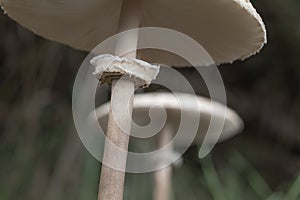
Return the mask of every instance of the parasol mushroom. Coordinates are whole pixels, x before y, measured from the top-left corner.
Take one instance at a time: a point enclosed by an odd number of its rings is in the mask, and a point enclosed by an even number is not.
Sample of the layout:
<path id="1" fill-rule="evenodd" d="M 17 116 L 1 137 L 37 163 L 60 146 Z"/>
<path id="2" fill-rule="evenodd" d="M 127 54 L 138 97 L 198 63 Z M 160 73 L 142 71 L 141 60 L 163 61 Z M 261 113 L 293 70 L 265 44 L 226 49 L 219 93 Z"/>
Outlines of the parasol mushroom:
<path id="1" fill-rule="evenodd" d="M 162 148 L 169 143 L 173 143 L 170 147 L 165 153 L 158 158 L 160 170 L 156 171 L 154 175 L 154 200 L 164 200 L 169 199 L 172 169 L 163 159 L 170 159 L 174 154 L 173 152 L 185 145 L 185 138 L 181 136 L 175 141 L 173 142 L 172 139 L 176 134 L 176 130 L 178 127 L 178 123 L 180 123 L 181 111 L 185 111 L 189 113 L 188 117 L 192 118 L 196 114 L 200 113 L 199 128 L 193 143 L 195 145 L 202 143 L 212 119 L 213 118 L 219 123 L 224 122 L 224 126 L 219 141 L 223 141 L 233 136 L 241 131 L 243 127 L 243 122 L 236 112 L 219 103 L 203 97 L 196 96 L 197 107 L 192 106 L 190 102 L 193 101 L 194 95 L 181 93 L 177 93 L 175 94 L 163 92 L 161 93 L 148 93 L 135 95 L 133 110 L 133 120 L 141 126 L 147 127 L 149 110 L 155 105 L 159 105 L 166 110 L 168 117 L 166 122 L 160 133 L 155 136 L 154 141 L 158 143 L 158 148 Z M 110 104 L 106 103 L 96 109 L 96 115 L 91 114 L 92 119 L 103 127 L 105 128 L 107 124 Z M 143 131 L 134 128 L 134 125 L 131 133 L 137 137 L 144 138 L 151 135 L 147 135 L 147 128 Z M 152 110 L 151 117 L 153 119 L 160 118 L 161 112 L 156 112 Z M 226 112 L 225 122 L 223 120 L 223 116 L 222 112 Z M 191 134 L 193 133 L 187 132 L 185 134 Z M 218 133 L 214 136 L 217 137 Z M 183 100 L 185 102 L 179 102 Z M 191 119 L 187 119 L 188 122 Z"/>
<path id="2" fill-rule="evenodd" d="M 90 51 L 103 40 L 115 34 L 125 30 L 141 27 L 162 27 L 176 30 L 192 37 L 204 47 L 214 60 L 218 64 L 246 58 L 260 50 L 266 41 L 266 32 L 262 20 L 248 0 L 212 0 L 208 1 L 200 0 L 191 0 L 187 2 L 176 0 L 171 1 L 165 0 L 125 0 L 121 1 L 103 0 L 62 0 L 58 1 L 48 0 L 0 0 L 1 6 L 10 17 L 35 33 L 48 39 L 60 42 L 81 50 Z M 112 83 L 112 100 L 114 109 L 119 110 L 117 118 L 124 119 L 117 123 L 111 111 L 109 119 L 107 138 L 114 144 L 125 150 L 128 148 L 129 137 L 126 133 L 130 132 L 130 116 L 132 112 L 132 97 L 136 86 L 141 81 L 146 85 L 145 79 L 140 80 L 141 74 L 131 74 L 119 80 L 121 86 L 117 87 L 117 80 L 123 75 L 127 75 L 131 64 L 133 68 L 145 69 L 142 73 L 150 80 L 154 79 L 159 70 L 158 66 L 152 66 L 150 76 L 148 70 L 143 67 L 149 64 L 141 65 L 139 61 L 134 59 L 138 52 L 134 51 L 126 54 L 129 60 L 127 68 L 122 68 L 123 60 L 117 57 L 111 62 L 115 65 L 106 72 L 102 67 L 97 76 L 104 82 Z M 122 199 L 125 173 L 103 166 L 101 176 L 99 199 Z M 138 57 L 144 60 L 177 66 L 183 66 L 182 60 L 170 59 L 170 57 L 159 54 L 154 51 L 150 50 L 139 53 Z M 119 38 L 114 54 L 118 55 L 129 46 L 136 47 L 138 40 L 138 32 Z M 106 145 L 103 159 L 110 161 L 114 156 Z M 92 63 L 98 68 L 106 57 L 97 57 Z M 126 155 L 116 163 L 125 169 L 126 163 Z M 201 66 L 207 63 L 196 63 Z"/>

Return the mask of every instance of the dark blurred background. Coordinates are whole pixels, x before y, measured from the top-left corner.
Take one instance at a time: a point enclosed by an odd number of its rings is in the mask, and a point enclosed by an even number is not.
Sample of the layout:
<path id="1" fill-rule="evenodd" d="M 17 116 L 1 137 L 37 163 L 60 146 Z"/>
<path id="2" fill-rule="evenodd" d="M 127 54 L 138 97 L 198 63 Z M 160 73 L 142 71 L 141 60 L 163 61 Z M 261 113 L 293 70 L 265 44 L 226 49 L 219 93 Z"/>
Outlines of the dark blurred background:
<path id="1" fill-rule="evenodd" d="M 184 156 L 184 165 L 174 169 L 173 199 L 191 199 L 238 200 L 242 199 L 295 200 L 300 199 L 300 11 L 300 0 L 254 0 L 253 4 L 264 19 L 268 32 L 268 44 L 260 53 L 243 62 L 238 61 L 233 64 L 219 67 L 227 90 L 228 105 L 239 113 L 245 122 L 245 129 L 243 133 L 227 141 L 217 145 L 209 157 L 203 160 L 197 158 L 198 147 L 191 147 Z M 63 45 L 45 40 L 24 29 L 1 13 L 0 18 L 0 200 L 7 200 L 58 200 L 63 199 L 96 200 L 100 165 L 85 149 L 77 136 L 72 119 L 72 87 L 78 68 L 87 54 Z M 152 199 L 152 173 L 147 174 L 128 174 L 126 181 L 125 199 Z M 191 68 L 181 71 L 189 76 L 192 84 L 196 82 L 195 73 Z M 108 95 L 101 100 L 108 100 Z"/>

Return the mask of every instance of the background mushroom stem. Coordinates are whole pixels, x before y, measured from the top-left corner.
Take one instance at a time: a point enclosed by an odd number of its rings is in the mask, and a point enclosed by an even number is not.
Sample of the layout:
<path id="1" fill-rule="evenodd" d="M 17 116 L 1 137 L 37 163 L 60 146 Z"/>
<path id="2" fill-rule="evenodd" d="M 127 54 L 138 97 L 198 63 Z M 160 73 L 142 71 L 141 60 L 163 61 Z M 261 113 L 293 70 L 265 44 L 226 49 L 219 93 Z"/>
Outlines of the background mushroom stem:
<path id="1" fill-rule="evenodd" d="M 111 102 L 118 102 L 116 103 L 112 103 L 110 109 L 108 125 L 106 136 L 107 136 L 105 146 L 102 165 L 98 198 L 98 200 L 119 200 L 123 199 L 125 176 L 127 154 L 123 154 L 119 151 L 115 151 L 110 148 L 111 144 L 113 144 L 127 152 L 128 151 L 129 137 L 128 133 L 130 133 L 131 125 L 131 120 L 133 105 L 133 98 L 135 86 L 133 80 L 121 78 L 121 79 L 112 81 L 112 91 Z M 119 32 L 134 28 L 138 28 L 140 21 L 140 15 L 142 8 L 142 0 L 123 0 L 119 24 Z M 118 38 L 118 40 L 115 51 L 115 55 L 120 55 L 128 49 L 136 49 L 138 40 L 138 31 L 130 34 L 126 34 Z M 118 170 L 105 165 L 105 163 L 113 163 L 117 161 Z M 136 58 L 136 50 L 126 54 L 126 57 Z M 117 111 L 118 117 L 121 121 L 116 122 L 112 110 Z M 121 112 L 126 111 L 127 108 L 128 112 Z M 116 160 L 117 158 L 122 158 Z"/>
<path id="2" fill-rule="evenodd" d="M 166 167 L 155 172 L 154 177 L 154 189 L 153 194 L 154 200 L 166 200 L 170 199 L 172 180 L 172 166 L 170 165 Z M 171 126 L 170 126 L 166 124 L 161 133 L 160 134 L 159 143 L 158 141 L 159 148 L 163 148 L 169 144 L 171 142 L 173 135 Z M 167 148 L 164 155 L 162 159 L 171 159 L 168 157 L 172 154 L 173 150 L 173 146 L 169 145 Z"/>

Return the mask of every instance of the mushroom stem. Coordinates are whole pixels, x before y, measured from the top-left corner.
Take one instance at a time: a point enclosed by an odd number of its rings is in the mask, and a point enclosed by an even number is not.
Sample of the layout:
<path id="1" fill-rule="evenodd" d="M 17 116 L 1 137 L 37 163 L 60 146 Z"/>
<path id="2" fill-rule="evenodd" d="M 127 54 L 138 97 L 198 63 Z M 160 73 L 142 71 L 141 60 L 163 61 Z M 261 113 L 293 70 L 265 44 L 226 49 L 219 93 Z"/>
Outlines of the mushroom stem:
<path id="1" fill-rule="evenodd" d="M 172 167 L 171 165 L 166 167 L 155 172 L 154 177 L 154 190 L 153 192 L 154 200 L 168 200 L 170 199 L 172 180 Z M 171 142 L 173 133 L 172 134 L 172 130 L 170 126 L 166 125 L 160 134 L 159 143 L 158 141 L 159 148 L 163 148 L 168 144 Z M 172 147 L 171 147 L 167 149 L 166 155 L 169 156 L 172 151 L 173 151 Z M 166 159 L 165 157 L 162 159 Z"/>
<path id="2" fill-rule="evenodd" d="M 132 110 L 133 102 L 134 85 L 131 80 L 126 80 L 120 79 L 121 83 L 116 80 L 112 81 L 112 95 L 111 108 L 114 106 L 114 108 L 110 109 L 109 116 L 107 131 L 107 138 L 105 144 L 104 154 L 99 189 L 98 200 L 119 200 L 123 199 L 123 195 L 127 154 L 129 139 L 128 133 L 130 132 Z M 126 114 L 125 111 L 124 105 L 129 105 L 129 113 Z M 114 114 L 123 115 L 118 117 L 118 119 L 122 119 L 116 122 Z M 105 164 L 116 167 L 118 169 L 113 169 Z M 116 147 L 121 148 L 116 150 Z M 119 84 L 123 85 L 121 88 Z M 123 152 L 119 150 L 122 148 Z"/>
<path id="3" fill-rule="evenodd" d="M 121 78 L 121 79 L 112 81 L 112 88 L 111 103 L 106 139 L 102 165 L 99 189 L 98 200 L 122 200 L 123 198 L 125 177 L 126 164 L 129 139 L 129 135 L 131 128 L 131 120 L 133 105 L 133 98 L 135 86 L 133 80 Z M 142 0 L 123 0 L 119 26 L 119 32 L 134 28 L 139 28 L 139 23 L 141 10 Z M 134 34 L 124 34 L 124 36 L 119 37 L 116 45 L 115 54 L 119 55 L 123 53 L 128 49 L 136 49 L 138 40 L 138 30 Z M 128 57 L 135 58 L 136 56 L 136 50 L 125 55 Z M 112 145 L 113 144 L 122 149 L 124 152 L 113 150 Z M 109 163 L 118 166 L 118 169 L 114 169 L 104 164 Z M 118 115 L 118 124 L 113 115 L 113 109 Z"/>

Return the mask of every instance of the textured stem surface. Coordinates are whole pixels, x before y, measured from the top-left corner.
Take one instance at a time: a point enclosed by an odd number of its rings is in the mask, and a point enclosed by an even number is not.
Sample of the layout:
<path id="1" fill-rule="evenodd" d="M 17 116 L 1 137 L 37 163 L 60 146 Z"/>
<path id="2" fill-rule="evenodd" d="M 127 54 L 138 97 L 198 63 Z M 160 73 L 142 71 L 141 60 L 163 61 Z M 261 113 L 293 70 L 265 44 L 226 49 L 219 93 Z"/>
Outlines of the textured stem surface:
<path id="1" fill-rule="evenodd" d="M 117 84 L 117 80 L 113 81 L 112 86 L 112 94 L 111 109 L 113 105 L 115 107 L 110 110 L 109 117 L 105 146 L 102 168 L 100 182 L 98 200 L 119 200 L 123 199 L 123 191 L 125 178 L 125 174 L 127 154 L 129 139 L 128 133 L 130 133 L 131 120 L 133 100 L 134 87 L 134 83 L 132 81 L 124 79 L 120 79 Z M 117 167 L 119 169 L 113 169 L 106 165 L 106 164 Z M 115 147 L 125 150 L 121 151 Z M 116 113 L 118 116 L 116 121 Z M 123 105 L 127 105 L 130 107 L 127 107 Z M 126 108 L 129 110 L 126 112 Z M 113 143 L 115 146 L 114 148 Z"/>

